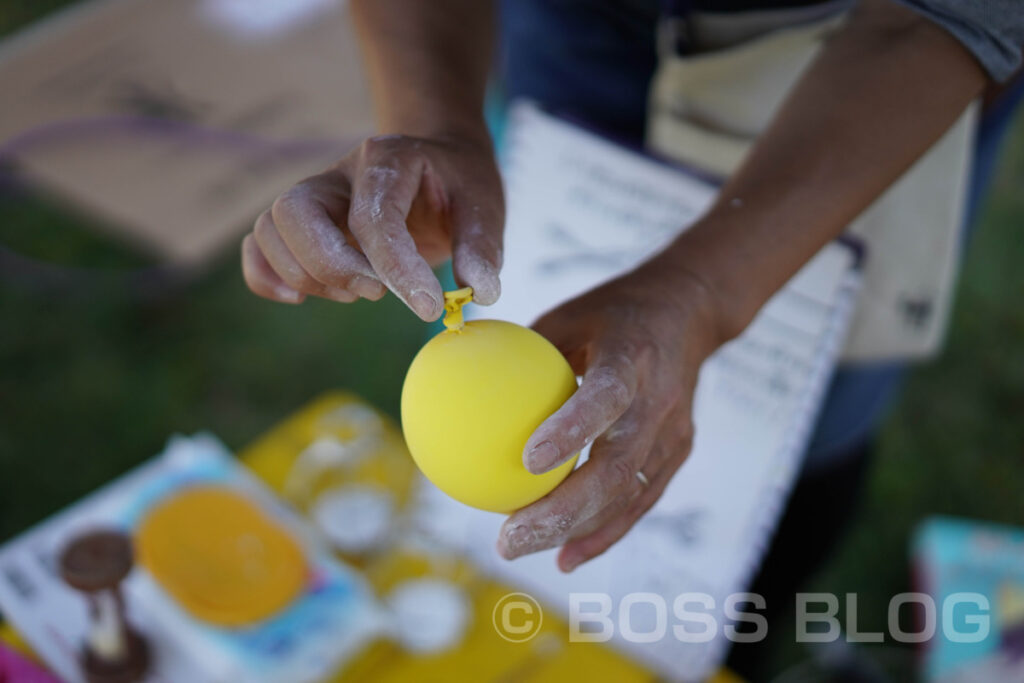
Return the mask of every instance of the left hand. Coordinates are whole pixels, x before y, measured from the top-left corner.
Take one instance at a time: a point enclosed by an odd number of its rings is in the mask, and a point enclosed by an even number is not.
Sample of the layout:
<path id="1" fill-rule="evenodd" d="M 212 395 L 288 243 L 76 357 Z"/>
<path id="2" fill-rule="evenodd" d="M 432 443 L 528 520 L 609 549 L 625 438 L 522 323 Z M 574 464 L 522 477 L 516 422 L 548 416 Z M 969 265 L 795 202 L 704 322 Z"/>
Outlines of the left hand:
<path id="1" fill-rule="evenodd" d="M 497 549 L 507 559 L 562 545 L 557 566 L 566 572 L 604 552 L 620 539 L 657 500 L 689 453 L 694 432 L 690 413 L 699 367 L 718 344 L 715 308 L 710 291 L 694 273 L 656 259 L 545 314 L 533 327 L 560 350 L 583 380 L 577 392 L 533 433 L 524 450 L 524 463 L 531 472 L 540 473 L 553 469 L 594 440 L 589 459 L 546 497 L 514 513 L 502 526 Z"/>

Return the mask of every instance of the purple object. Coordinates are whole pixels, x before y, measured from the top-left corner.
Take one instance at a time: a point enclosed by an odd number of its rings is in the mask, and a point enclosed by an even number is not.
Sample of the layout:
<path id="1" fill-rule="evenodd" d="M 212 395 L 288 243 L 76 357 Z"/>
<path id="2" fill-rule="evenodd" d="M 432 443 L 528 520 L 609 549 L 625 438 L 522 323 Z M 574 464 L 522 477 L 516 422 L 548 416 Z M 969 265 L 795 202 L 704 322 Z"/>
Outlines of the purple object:
<path id="1" fill-rule="evenodd" d="M 40 668 L 27 659 L 6 646 L 0 642 L 0 683 L 60 683 L 59 679 Z"/>

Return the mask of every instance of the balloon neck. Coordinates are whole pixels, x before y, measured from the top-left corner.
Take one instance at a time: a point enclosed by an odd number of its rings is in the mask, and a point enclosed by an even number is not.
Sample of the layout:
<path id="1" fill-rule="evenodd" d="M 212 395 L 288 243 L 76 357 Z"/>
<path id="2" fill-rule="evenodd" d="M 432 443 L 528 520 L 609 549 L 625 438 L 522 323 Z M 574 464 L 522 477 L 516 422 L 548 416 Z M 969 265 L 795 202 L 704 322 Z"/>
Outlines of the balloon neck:
<path id="1" fill-rule="evenodd" d="M 471 302 L 473 297 L 473 291 L 471 287 L 464 287 L 457 290 L 446 292 L 444 293 L 445 303 L 445 314 L 443 319 L 443 323 L 448 332 L 457 332 L 463 329 L 465 324 L 462 310 L 463 306 Z"/>

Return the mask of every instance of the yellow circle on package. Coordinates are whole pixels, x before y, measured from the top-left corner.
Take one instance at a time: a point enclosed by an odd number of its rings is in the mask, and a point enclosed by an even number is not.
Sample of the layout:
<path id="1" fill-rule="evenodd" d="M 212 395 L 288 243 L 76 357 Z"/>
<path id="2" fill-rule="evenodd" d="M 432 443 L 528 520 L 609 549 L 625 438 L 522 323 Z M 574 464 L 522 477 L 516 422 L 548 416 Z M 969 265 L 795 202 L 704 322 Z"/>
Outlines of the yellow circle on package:
<path id="1" fill-rule="evenodd" d="M 245 496 L 226 487 L 214 486 L 194 486 L 174 494 L 153 506 L 141 523 L 136 533 L 136 551 L 140 562 L 181 607 L 200 620 L 223 627 L 246 626 L 271 617 L 294 601 L 303 590 L 307 575 L 307 563 L 302 549 L 285 529 Z"/>

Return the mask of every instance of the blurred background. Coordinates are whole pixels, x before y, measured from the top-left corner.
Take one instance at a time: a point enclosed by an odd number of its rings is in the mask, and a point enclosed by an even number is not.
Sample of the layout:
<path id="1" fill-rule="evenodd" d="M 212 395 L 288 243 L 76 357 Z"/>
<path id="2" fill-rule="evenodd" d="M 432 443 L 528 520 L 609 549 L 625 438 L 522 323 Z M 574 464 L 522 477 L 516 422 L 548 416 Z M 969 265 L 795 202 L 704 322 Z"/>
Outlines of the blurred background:
<path id="1" fill-rule="evenodd" d="M 312 298 L 300 306 L 277 305 L 250 295 L 241 278 L 237 248 L 221 245 L 210 258 L 182 266 L 125 242 L 100 220 L 27 181 L 9 155 L 0 155 L 0 541 L 6 540 L 161 450 L 169 434 L 210 430 L 236 451 L 317 394 L 344 387 L 396 417 L 404 370 L 429 331 L 394 298 L 343 306 Z M 940 359 L 914 370 L 884 428 L 866 496 L 849 537 L 814 583 L 814 590 L 859 594 L 859 626 L 864 630 L 885 630 L 889 597 L 912 588 L 908 544 L 915 526 L 928 515 L 944 514 L 1020 525 L 1024 520 L 1024 135 L 1024 118 L 1017 116 L 966 256 L 948 342 Z M 63 0 L 0 1 L 0 36 L 7 36 L 71 3 Z M 776 668 L 784 668 L 805 656 L 795 643 L 777 654 Z M 910 647 L 889 644 L 876 646 L 907 660 Z M 232 225 L 235 240 L 248 226 Z M 4 93 L 0 119 L 9 105 Z"/>

